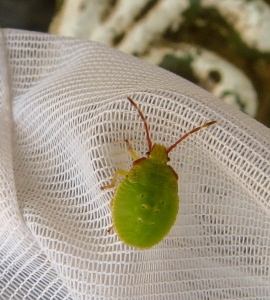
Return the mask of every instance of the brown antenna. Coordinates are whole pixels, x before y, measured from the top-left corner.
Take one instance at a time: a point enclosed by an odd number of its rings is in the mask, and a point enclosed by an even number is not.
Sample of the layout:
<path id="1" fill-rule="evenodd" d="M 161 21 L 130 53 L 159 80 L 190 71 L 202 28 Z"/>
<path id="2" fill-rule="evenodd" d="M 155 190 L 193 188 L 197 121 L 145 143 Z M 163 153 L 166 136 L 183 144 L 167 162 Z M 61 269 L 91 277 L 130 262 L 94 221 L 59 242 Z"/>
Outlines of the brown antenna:
<path id="1" fill-rule="evenodd" d="M 152 148 L 152 142 L 150 138 L 149 131 L 145 116 L 143 114 L 135 102 L 129 97 L 127 97 L 130 103 L 135 107 L 139 114 L 144 124 L 145 129 L 146 133 L 146 135 L 149 151 L 150 152 Z"/>
<path id="2" fill-rule="evenodd" d="M 213 121 L 209 122 L 201 126 L 195 128 L 183 136 L 172 145 L 171 146 L 167 148 L 166 153 L 167 151 L 167 154 L 172 150 L 181 142 L 190 135 L 200 130 L 213 124 L 217 122 L 218 121 Z"/>

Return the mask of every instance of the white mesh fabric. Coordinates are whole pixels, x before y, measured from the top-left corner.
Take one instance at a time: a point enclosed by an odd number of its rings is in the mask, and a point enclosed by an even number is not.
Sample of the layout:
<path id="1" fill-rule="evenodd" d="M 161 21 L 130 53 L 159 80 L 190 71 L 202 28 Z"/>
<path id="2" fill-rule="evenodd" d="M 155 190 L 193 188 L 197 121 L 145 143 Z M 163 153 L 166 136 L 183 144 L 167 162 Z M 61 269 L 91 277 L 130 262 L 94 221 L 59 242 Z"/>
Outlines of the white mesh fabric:
<path id="1" fill-rule="evenodd" d="M 15 30 L 3 30 L 1 34 L 0 169 L 0 299 L 269 299 L 270 291 L 270 184 L 270 160 L 269 129 L 190 83 L 168 72 L 145 63 L 140 60 L 95 43 Z M 109 183 L 115 170 L 119 168 L 130 170 L 131 159 L 123 139 L 128 138 L 141 157 L 145 154 L 147 147 L 143 125 L 138 114 L 126 99 L 127 94 L 134 99 L 147 117 L 152 140 L 169 146 L 187 131 L 210 120 L 219 120 L 217 124 L 192 135 L 171 152 L 170 163 L 179 175 L 180 210 L 176 222 L 168 236 L 159 244 L 148 250 L 138 250 L 122 243 L 115 234 L 106 232 L 111 223 L 110 203 L 114 190 L 101 191 L 99 187 Z"/>

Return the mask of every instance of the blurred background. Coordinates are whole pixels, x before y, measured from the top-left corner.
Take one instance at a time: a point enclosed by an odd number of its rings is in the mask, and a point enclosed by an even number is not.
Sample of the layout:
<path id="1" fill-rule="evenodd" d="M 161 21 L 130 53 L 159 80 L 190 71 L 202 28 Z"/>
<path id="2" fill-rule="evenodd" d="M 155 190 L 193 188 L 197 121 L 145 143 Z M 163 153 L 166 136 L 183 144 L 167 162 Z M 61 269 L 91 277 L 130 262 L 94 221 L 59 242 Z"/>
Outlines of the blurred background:
<path id="1" fill-rule="evenodd" d="M 100 42 L 141 58 L 151 63 L 162 67 L 183 77 L 209 91 L 225 102 L 243 111 L 270 128 L 270 0 L 140 0 L 136 1 L 120 0 L 0 0 L 0 27 L 5 28 L 13 28 L 44 32 L 60 35 L 82 38 Z"/>

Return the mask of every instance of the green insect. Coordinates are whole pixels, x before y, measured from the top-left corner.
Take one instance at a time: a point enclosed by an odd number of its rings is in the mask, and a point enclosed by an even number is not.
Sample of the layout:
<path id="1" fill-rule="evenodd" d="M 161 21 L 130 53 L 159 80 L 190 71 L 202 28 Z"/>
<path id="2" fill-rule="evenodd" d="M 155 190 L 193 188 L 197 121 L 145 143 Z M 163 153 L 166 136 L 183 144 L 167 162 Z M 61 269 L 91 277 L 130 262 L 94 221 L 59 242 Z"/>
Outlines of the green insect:
<path id="1" fill-rule="evenodd" d="M 110 231 L 114 228 L 119 238 L 126 244 L 142 249 L 150 248 L 160 242 L 169 232 L 175 222 L 179 208 L 178 185 L 178 175 L 171 166 L 167 164 L 169 160 L 168 154 L 182 141 L 191 134 L 201 129 L 216 123 L 216 121 L 209 122 L 192 130 L 183 136 L 168 148 L 160 144 L 152 144 L 150 137 L 147 123 L 145 117 L 135 102 L 128 96 L 129 102 L 133 105 L 138 112 L 144 124 L 148 146 L 147 157 L 138 157 L 128 140 L 124 140 L 133 159 L 133 166 L 129 172 L 121 169 L 116 171 L 113 177 L 111 184 L 101 188 L 102 190 L 115 187 L 116 181 L 119 175 L 126 177 L 119 183 L 111 203 L 113 222 L 113 226 L 108 230 Z"/>

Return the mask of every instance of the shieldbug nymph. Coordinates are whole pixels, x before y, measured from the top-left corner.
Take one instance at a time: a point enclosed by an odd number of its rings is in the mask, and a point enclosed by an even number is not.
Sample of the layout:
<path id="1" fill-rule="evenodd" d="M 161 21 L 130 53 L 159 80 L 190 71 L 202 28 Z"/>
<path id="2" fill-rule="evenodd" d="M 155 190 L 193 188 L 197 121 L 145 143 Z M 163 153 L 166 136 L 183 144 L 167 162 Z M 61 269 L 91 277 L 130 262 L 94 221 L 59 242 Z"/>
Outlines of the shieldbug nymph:
<path id="1" fill-rule="evenodd" d="M 180 138 L 173 144 L 167 148 L 163 145 L 159 144 L 152 144 L 145 116 L 143 114 L 135 102 L 128 96 L 129 101 L 138 112 L 144 124 L 148 146 L 147 157 L 143 157 L 139 158 L 135 151 L 130 144 L 128 140 L 125 141 L 133 160 L 133 165 L 130 171 L 126 171 L 121 169 L 116 171 L 113 177 L 111 184 L 101 188 L 102 190 L 115 187 L 116 181 L 119 175 L 126 176 L 118 185 L 111 203 L 113 226 L 108 230 L 110 231 L 113 227 L 121 241 L 128 245 L 143 249 L 149 248 L 157 244 L 168 234 L 175 222 L 179 208 L 178 185 L 178 175 L 171 166 L 167 164 L 169 160 L 168 154 L 181 142 L 190 135 L 204 128 L 216 123 L 216 121 L 212 121 L 195 128 Z"/>

